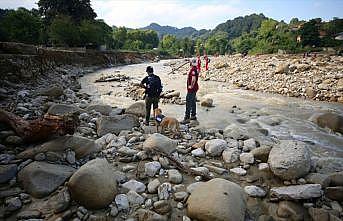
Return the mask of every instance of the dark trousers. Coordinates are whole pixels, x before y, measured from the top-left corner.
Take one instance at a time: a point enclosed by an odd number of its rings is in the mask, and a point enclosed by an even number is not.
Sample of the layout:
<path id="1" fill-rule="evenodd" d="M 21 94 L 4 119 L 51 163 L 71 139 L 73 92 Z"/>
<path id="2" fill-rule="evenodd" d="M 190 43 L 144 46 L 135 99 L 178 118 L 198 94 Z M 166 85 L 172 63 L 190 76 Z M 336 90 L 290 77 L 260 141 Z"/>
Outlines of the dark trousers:
<path id="1" fill-rule="evenodd" d="M 158 107 L 159 98 L 157 97 L 148 97 L 148 95 L 145 99 L 146 109 L 146 122 L 149 122 L 150 118 L 151 109 L 151 105 L 153 105 L 153 109 L 159 108 Z"/>
<path id="2" fill-rule="evenodd" d="M 194 117 L 196 116 L 196 92 L 191 92 L 193 93 L 188 92 L 186 96 L 186 106 L 185 119 L 189 119 L 191 114 L 192 117 Z"/>

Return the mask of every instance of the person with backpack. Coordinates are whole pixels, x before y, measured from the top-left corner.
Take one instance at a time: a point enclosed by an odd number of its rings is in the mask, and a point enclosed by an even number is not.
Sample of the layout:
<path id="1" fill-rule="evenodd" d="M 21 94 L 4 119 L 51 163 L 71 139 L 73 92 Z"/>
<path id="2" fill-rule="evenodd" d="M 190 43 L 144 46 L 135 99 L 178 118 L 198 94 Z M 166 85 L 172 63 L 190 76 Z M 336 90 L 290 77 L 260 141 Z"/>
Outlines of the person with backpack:
<path id="1" fill-rule="evenodd" d="M 145 69 L 148 75 L 141 81 L 141 86 L 145 88 L 145 98 L 146 110 L 146 114 L 145 119 L 146 117 L 145 125 L 149 125 L 151 109 L 151 105 L 153 105 L 154 112 L 157 107 L 158 109 L 158 104 L 161 92 L 162 92 L 162 84 L 159 76 L 156 75 L 152 72 L 154 72 L 153 67 L 149 66 Z"/>
<path id="2" fill-rule="evenodd" d="M 196 113 L 196 94 L 199 88 L 198 84 L 198 80 L 199 74 L 197 70 L 197 61 L 196 59 L 192 59 L 190 63 L 191 68 L 188 74 L 187 81 L 187 88 L 186 103 L 186 107 L 185 116 L 183 122 L 181 122 L 185 124 L 190 122 L 190 120 L 197 120 Z"/>

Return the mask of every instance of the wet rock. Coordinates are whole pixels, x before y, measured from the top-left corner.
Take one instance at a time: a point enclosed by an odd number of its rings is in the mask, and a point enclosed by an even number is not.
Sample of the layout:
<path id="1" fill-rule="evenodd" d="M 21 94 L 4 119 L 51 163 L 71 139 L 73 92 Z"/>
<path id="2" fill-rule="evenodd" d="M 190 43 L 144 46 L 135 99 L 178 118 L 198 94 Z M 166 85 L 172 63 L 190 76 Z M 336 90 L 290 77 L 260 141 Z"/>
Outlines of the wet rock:
<path id="1" fill-rule="evenodd" d="M 246 192 L 249 196 L 253 197 L 257 197 L 262 198 L 266 196 L 266 191 L 259 187 L 255 186 L 245 186 L 244 188 L 245 194 Z"/>
<path id="2" fill-rule="evenodd" d="M 253 155 L 255 159 L 260 160 L 263 162 L 267 162 L 268 160 L 269 154 L 271 150 L 271 147 L 267 146 L 262 146 L 264 147 L 259 147 L 252 150 L 251 152 Z"/>
<path id="3" fill-rule="evenodd" d="M 292 200 L 306 199 L 317 198 L 323 195 L 320 184 L 306 184 L 304 185 L 297 185 L 282 187 L 275 187 L 270 190 L 271 196 L 279 199 Z"/>
<path id="4" fill-rule="evenodd" d="M 336 132 L 339 132 L 343 134 L 343 116 L 339 115 L 335 113 L 325 113 L 318 116 L 317 117 L 315 121 L 319 126 L 324 128 L 326 127 Z"/>
<path id="5" fill-rule="evenodd" d="M 38 162 L 36 161 L 31 163 L 22 169 L 18 174 L 18 181 L 29 194 L 37 198 L 41 198 L 47 196 L 55 190 L 67 180 L 75 171 L 75 169 L 71 167 L 62 165 L 58 165 L 42 162 Z"/>
<path id="6" fill-rule="evenodd" d="M 329 214 L 327 211 L 321 208 L 316 208 L 310 207 L 308 211 L 309 211 L 310 217 L 311 217 L 313 221 L 330 221 Z"/>
<path id="7" fill-rule="evenodd" d="M 113 108 L 109 105 L 97 104 L 93 104 L 95 105 L 91 105 L 86 108 L 86 109 L 88 112 L 95 111 L 107 116 L 111 113 L 112 109 Z"/>
<path id="8" fill-rule="evenodd" d="M 22 207 L 22 203 L 20 199 L 17 197 L 12 197 L 14 198 L 9 198 L 5 200 L 6 210 L 7 211 L 12 212 L 18 210 Z"/>
<path id="9" fill-rule="evenodd" d="M 267 163 L 262 163 L 258 164 L 258 169 L 261 171 L 268 171 L 269 169 L 269 164 Z"/>
<path id="10" fill-rule="evenodd" d="M 254 162 L 254 158 L 253 154 L 249 153 L 243 153 L 241 154 L 240 155 L 240 161 L 246 164 L 253 164 Z"/>
<path id="11" fill-rule="evenodd" d="M 174 199 L 177 201 L 183 201 L 187 198 L 189 194 L 187 192 L 181 191 L 182 192 L 178 192 L 174 193 Z"/>
<path id="12" fill-rule="evenodd" d="M 165 200 L 169 199 L 170 195 L 171 190 L 172 192 L 172 187 L 170 183 L 162 183 L 158 188 L 158 196 L 160 200 Z"/>
<path id="13" fill-rule="evenodd" d="M 125 111 L 126 114 L 130 114 L 140 117 L 145 117 L 146 113 L 146 109 L 145 104 L 144 102 L 137 102 L 133 104 L 128 107 Z"/>
<path id="14" fill-rule="evenodd" d="M 196 188 L 194 190 L 190 196 L 187 201 L 188 206 L 187 209 L 187 214 L 190 218 L 199 220 L 200 221 L 212 220 L 215 221 L 225 220 L 232 221 L 243 221 L 245 216 L 246 205 L 243 194 L 243 189 L 234 183 L 220 178 L 216 178 L 209 181 L 200 185 Z"/>
<path id="15" fill-rule="evenodd" d="M 150 177 L 154 177 L 158 172 L 161 168 L 161 164 L 159 162 L 155 161 L 151 162 L 145 163 L 145 174 Z"/>
<path id="16" fill-rule="evenodd" d="M 250 151 L 256 148 L 257 147 L 256 142 L 254 138 L 249 138 L 251 139 L 245 140 L 243 142 L 243 151 Z"/>
<path id="17" fill-rule="evenodd" d="M 168 201 L 166 200 L 162 200 L 155 202 L 153 205 L 155 211 L 160 214 L 164 214 L 168 213 L 171 209 L 171 207 Z"/>
<path id="18" fill-rule="evenodd" d="M 316 167 L 316 172 L 324 174 L 329 174 L 343 171 L 343 158 L 333 157 L 323 157 L 316 159 L 315 163 Z"/>
<path id="19" fill-rule="evenodd" d="M 0 184 L 5 183 L 9 181 L 16 176 L 17 172 L 17 165 L 15 164 L 9 164 L 7 165 L 0 165 Z"/>
<path id="20" fill-rule="evenodd" d="M 166 221 L 168 220 L 167 217 L 161 215 L 154 212 L 150 210 L 142 209 L 138 209 L 136 213 L 137 213 L 138 221 Z"/>
<path id="21" fill-rule="evenodd" d="M 206 152 L 211 156 L 220 156 L 222 153 L 227 147 L 227 142 L 225 140 L 219 139 L 214 139 L 209 141 L 208 141 L 205 146 Z"/>
<path id="22" fill-rule="evenodd" d="M 123 185 L 122 183 L 122 187 L 123 187 L 130 190 L 134 191 L 138 193 L 141 193 L 145 191 L 146 187 L 144 184 L 138 181 L 134 180 L 129 180 L 129 181 L 124 183 Z"/>
<path id="23" fill-rule="evenodd" d="M 130 206 L 135 206 L 140 205 L 144 203 L 144 198 L 140 195 L 134 191 L 131 190 L 126 194 L 129 202 Z"/>
<path id="24" fill-rule="evenodd" d="M 108 116 L 103 116 L 98 119 L 97 124 L 97 132 L 98 136 L 102 136 L 108 133 L 111 133 L 118 134 L 123 130 L 130 130 L 134 127 L 138 127 L 140 125 L 137 117 L 133 115 L 125 114 L 123 115 L 119 115 L 110 117 Z"/>
<path id="25" fill-rule="evenodd" d="M 269 158 L 268 162 L 273 173 L 283 179 L 288 180 L 301 177 L 306 175 L 309 171 L 311 166 L 311 161 L 310 154 L 307 147 L 305 143 L 299 141 L 285 140 L 281 140 L 279 145 L 273 148 L 270 152 Z"/>
<path id="26" fill-rule="evenodd" d="M 74 105 L 58 104 L 54 104 L 48 109 L 47 113 L 52 115 L 63 116 L 69 114 L 80 113 L 84 112 L 84 110 Z"/>
<path id="27" fill-rule="evenodd" d="M 334 187 L 327 187 L 325 190 L 325 195 L 329 198 L 333 200 L 340 201 L 340 202 L 343 201 L 343 186 L 338 186 Z"/>
<path id="28" fill-rule="evenodd" d="M 204 107 L 213 107 L 213 99 L 209 98 L 203 98 L 205 99 L 201 100 L 200 105 Z"/>
<path id="29" fill-rule="evenodd" d="M 22 152 L 18 155 L 18 158 L 25 159 L 30 158 L 34 158 L 35 155 L 39 153 L 45 153 L 49 151 L 52 152 L 59 152 L 61 153 L 69 149 L 75 152 L 76 158 L 78 159 L 83 158 L 90 154 L 95 153 L 100 151 L 100 146 L 96 144 L 93 140 L 79 136 L 73 135 L 74 136 L 69 135 L 65 135 L 67 136 L 60 137 L 37 146 L 34 148 L 29 149 Z"/>
<path id="30" fill-rule="evenodd" d="M 148 192 L 151 193 L 157 193 L 157 190 L 158 188 L 161 184 L 159 180 L 160 179 L 155 179 L 150 182 L 148 184 L 147 189 L 148 187 Z"/>
<path id="31" fill-rule="evenodd" d="M 230 149 L 225 149 L 222 154 L 222 157 L 225 163 L 233 163 L 238 161 L 240 156 L 240 151 L 238 149 L 234 148 L 228 148 Z"/>
<path id="32" fill-rule="evenodd" d="M 41 218 L 42 213 L 40 211 L 36 210 L 24 210 L 17 214 L 16 218 L 18 219 L 16 220 L 22 220 L 37 219 Z"/>
<path id="33" fill-rule="evenodd" d="M 113 170 L 112 166 L 108 163 L 106 159 L 98 158 L 88 162 L 81 167 L 73 175 L 70 179 L 67 185 L 71 193 L 72 198 L 80 204 L 88 208 L 92 208 L 96 209 L 105 207 L 113 201 L 114 197 L 117 192 L 117 187 L 114 177 Z"/>
<path id="34" fill-rule="evenodd" d="M 172 169 L 168 170 L 168 179 L 171 183 L 176 184 L 180 184 L 183 180 L 182 174 L 177 170 L 175 169 Z"/>
<path id="35" fill-rule="evenodd" d="M 58 85 L 53 85 L 55 86 L 51 86 L 47 88 L 42 89 L 39 91 L 39 95 L 47 96 L 51 97 L 56 98 L 64 94 L 63 87 L 62 87 Z"/>
<path id="36" fill-rule="evenodd" d="M 308 183 L 317 184 L 319 184 L 324 188 L 328 186 L 329 186 L 330 182 L 330 178 L 329 175 L 317 173 L 311 173 L 309 174 L 305 177 L 305 178 Z"/>
<path id="37" fill-rule="evenodd" d="M 148 152 L 152 152 L 154 151 L 161 152 L 168 155 L 176 151 L 177 142 L 165 136 L 158 133 L 154 133 L 146 140 L 144 141 L 143 145 L 143 149 Z"/>
<path id="38" fill-rule="evenodd" d="M 21 137 L 12 135 L 13 136 L 9 136 L 5 139 L 5 143 L 11 145 L 19 145 L 23 143 L 23 139 Z"/>
<path id="39" fill-rule="evenodd" d="M 203 149 L 199 148 L 196 149 L 191 151 L 192 156 L 197 157 L 205 157 L 205 151 L 204 153 Z"/>
<path id="40" fill-rule="evenodd" d="M 75 164 L 76 160 L 75 156 L 75 152 L 73 151 L 67 151 L 66 157 L 66 161 L 70 164 Z"/>
<path id="41" fill-rule="evenodd" d="M 230 173 L 231 172 L 238 175 L 243 176 L 247 174 L 247 171 L 245 169 L 238 167 L 230 169 Z"/>
<path id="42" fill-rule="evenodd" d="M 343 171 L 339 172 L 338 172 L 330 174 L 329 178 L 330 180 L 330 185 L 333 186 L 343 186 Z"/>
<path id="43" fill-rule="evenodd" d="M 304 214 L 304 208 L 300 205 L 296 203 L 289 201 L 281 201 L 278 206 L 277 213 L 278 216 L 282 218 L 287 218 L 287 220 L 294 221 L 300 221 L 304 220 L 305 215 Z"/>
<path id="44" fill-rule="evenodd" d="M 127 195 L 123 194 L 119 194 L 115 196 L 115 202 L 117 206 L 119 211 L 125 210 L 123 211 L 125 211 L 129 209 L 129 203 Z"/>

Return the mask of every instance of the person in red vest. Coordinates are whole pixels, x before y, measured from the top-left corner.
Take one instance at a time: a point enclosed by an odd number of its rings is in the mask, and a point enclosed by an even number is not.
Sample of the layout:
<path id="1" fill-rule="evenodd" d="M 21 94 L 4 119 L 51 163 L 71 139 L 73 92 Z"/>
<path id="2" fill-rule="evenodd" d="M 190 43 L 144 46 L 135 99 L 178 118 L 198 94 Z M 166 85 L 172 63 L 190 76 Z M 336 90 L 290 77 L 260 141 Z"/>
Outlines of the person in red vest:
<path id="1" fill-rule="evenodd" d="M 192 59 L 190 63 L 191 68 L 188 74 L 187 81 L 187 87 L 186 104 L 186 108 L 184 120 L 181 122 L 184 124 L 189 123 L 191 119 L 192 120 L 197 120 L 196 113 L 196 94 L 199 88 L 198 81 L 199 74 L 197 70 L 197 61 L 196 59 Z"/>
<path id="2" fill-rule="evenodd" d="M 204 53 L 205 66 L 205 70 L 208 71 L 209 58 L 208 57 L 206 53 Z"/>
<path id="3" fill-rule="evenodd" d="M 199 53 L 197 56 L 197 69 L 199 75 L 201 71 L 201 59 Z"/>

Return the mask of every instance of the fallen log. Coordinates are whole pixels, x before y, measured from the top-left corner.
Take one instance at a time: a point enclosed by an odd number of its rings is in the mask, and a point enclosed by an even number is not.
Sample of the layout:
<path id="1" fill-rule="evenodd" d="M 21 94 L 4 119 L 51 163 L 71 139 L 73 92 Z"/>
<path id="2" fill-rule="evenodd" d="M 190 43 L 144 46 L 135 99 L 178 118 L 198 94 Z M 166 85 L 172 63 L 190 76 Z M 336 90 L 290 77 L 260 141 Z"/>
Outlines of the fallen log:
<path id="1" fill-rule="evenodd" d="M 51 137 L 55 135 L 59 135 L 60 136 L 68 134 L 73 134 L 79 124 L 78 116 L 74 114 L 70 114 L 63 116 L 57 116 L 46 114 L 41 118 L 33 120 L 26 120 L 14 114 L 1 109 L 0 110 L 0 122 L 12 128 L 16 133 L 19 136 L 27 143 L 33 143 L 46 140 Z"/>

